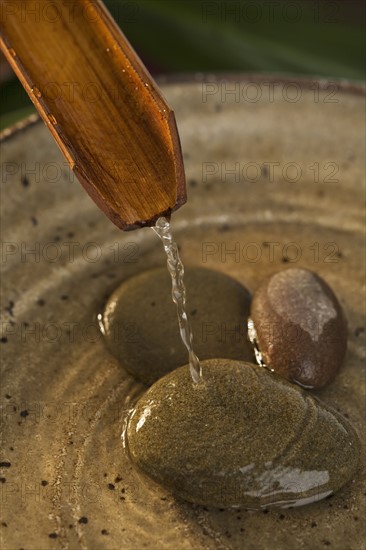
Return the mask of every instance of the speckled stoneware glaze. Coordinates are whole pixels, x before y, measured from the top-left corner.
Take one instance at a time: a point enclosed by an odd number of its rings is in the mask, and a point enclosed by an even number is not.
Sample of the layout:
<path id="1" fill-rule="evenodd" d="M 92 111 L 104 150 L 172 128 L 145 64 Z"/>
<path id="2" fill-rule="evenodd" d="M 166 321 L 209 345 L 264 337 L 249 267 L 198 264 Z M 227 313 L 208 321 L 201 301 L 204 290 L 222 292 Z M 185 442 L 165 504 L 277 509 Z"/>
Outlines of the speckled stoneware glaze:
<path id="1" fill-rule="evenodd" d="M 160 241 L 150 228 L 123 234 L 105 218 L 74 178 L 43 123 L 36 121 L 5 134 L 2 149 L 3 282 L 1 320 L 3 435 L 1 460 L 2 520 L 3 548 L 128 549 L 254 548 L 264 550 L 276 548 L 361 550 L 364 544 L 365 488 L 363 443 L 359 469 L 350 482 L 330 499 L 297 509 L 260 511 L 208 509 L 181 501 L 138 474 L 122 446 L 121 435 L 128 410 L 145 388 L 134 380 L 109 352 L 100 333 L 97 317 L 113 291 L 125 280 L 148 269 L 166 265 Z M 210 268 L 231 276 L 253 293 L 265 277 L 288 266 L 306 268 L 318 273 L 333 289 L 348 320 L 348 348 L 344 365 L 333 382 L 316 395 L 326 404 L 345 416 L 360 435 L 364 431 L 363 316 L 363 264 L 364 96 L 358 86 L 323 82 L 290 82 L 279 79 L 231 76 L 230 89 L 236 85 L 239 95 L 225 95 L 225 87 L 211 75 L 208 89 L 200 77 L 163 84 L 163 92 L 176 114 L 184 154 L 189 202 L 172 216 L 173 227 L 185 265 Z"/>

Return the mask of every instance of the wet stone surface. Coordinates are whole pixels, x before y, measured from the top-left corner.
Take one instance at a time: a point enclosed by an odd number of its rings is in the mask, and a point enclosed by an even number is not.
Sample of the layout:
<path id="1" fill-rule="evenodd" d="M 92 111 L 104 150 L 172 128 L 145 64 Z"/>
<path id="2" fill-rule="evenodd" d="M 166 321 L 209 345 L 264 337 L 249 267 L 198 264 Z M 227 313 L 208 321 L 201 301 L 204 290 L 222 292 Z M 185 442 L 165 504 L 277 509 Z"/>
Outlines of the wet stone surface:
<path id="1" fill-rule="evenodd" d="M 251 309 L 251 317 L 255 327 L 257 343 L 266 365 L 282 376 L 307 388 L 320 389 L 333 380 L 343 363 L 347 346 L 347 323 L 341 307 L 334 293 L 324 280 L 314 273 L 305 269 L 292 268 L 276 273 L 265 280 L 254 294 Z"/>
<path id="2" fill-rule="evenodd" d="M 357 467 L 359 456 L 359 441 L 353 429 L 345 419 L 300 388 L 267 370 L 251 364 L 227 360 L 211 360 L 202 362 L 204 382 L 193 385 L 187 365 L 176 370 L 154 384 L 138 402 L 130 417 L 125 437 L 130 456 L 135 465 L 148 476 L 182 498 L 194 503 L 212 507 L 244 506 L 250 509 L 297 506 L 321 500 L 337 490 L 350 480 Z"/>
<path id="3" fill-rule="evenodd" d="M 121 366 L 138 379 L 149 385 L 170 371 L 187 363 L 187 352 L 180 337 L 176 308 L 172 301 L 170 276 L 166 268 L 159 268 L 142 273 L 124 282 L 110 297 L 105 307 L 103 315 L 103 324 L 106 344 L 113 355 L 119 359 Z M 187 268 L 184 278 L 187 291 L 187 310 L 192 326 L 194 338 L 193 344 L 194 350 L 200 359 L 219 357 L 227 357 L 231 359 L 252 360 L 253 354 L 246 336 L 246 319 L 249 313 L 250 295 L 242 285 L 230 277 L 212 270 L 201 268 Z"/>

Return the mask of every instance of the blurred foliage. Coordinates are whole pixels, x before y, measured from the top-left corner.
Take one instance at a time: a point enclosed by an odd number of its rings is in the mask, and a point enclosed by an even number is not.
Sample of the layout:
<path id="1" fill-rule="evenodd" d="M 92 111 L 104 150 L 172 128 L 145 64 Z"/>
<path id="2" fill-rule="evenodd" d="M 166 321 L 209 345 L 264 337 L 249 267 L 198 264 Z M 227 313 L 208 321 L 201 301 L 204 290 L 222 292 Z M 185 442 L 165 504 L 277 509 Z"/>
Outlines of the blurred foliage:
<path id="1" fill-rule="evenodd" d="M 106 0 L 107 6 L 151 72 L 155 75 L 161 73 L 235 71 L 257 73 L 276 73 L 297 74 L 363 80 L 365 71 L 364 51 L 365 47 L 365 3 L 357 0 L 295 0 L 289 1 L 271 0 Z M 14 80 L 2 85 L 0 89 L 1 111 L 1 128 L 10 125 L 33 110 L 29 99 L 18 82 Z"/>

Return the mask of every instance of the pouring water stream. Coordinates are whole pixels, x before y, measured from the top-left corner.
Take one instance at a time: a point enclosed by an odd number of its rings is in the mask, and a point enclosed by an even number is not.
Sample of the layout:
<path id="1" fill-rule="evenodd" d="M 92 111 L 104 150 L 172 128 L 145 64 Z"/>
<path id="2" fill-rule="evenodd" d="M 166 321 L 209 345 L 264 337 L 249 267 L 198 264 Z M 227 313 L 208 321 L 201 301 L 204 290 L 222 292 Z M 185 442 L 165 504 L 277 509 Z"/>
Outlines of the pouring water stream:
<path id="1" fill-rule="evenodd" d="M 162 241 L 167 257 L 167 265 L 172 281 L 172 298 L 176 306 L 181 338 L 188 352 L 190 371 L 194 383 L 199 383 L 202 379 L 202 369 L 198 358 L 194 352 L 193 347 L 193 337 L 191 325 L 186 312 L 186 292 L 184 282 L 184 267 L 180 258 L 177 244 L 172 234 L 170 223 L 165 217 L 160 217 L 152 228 Z"/>

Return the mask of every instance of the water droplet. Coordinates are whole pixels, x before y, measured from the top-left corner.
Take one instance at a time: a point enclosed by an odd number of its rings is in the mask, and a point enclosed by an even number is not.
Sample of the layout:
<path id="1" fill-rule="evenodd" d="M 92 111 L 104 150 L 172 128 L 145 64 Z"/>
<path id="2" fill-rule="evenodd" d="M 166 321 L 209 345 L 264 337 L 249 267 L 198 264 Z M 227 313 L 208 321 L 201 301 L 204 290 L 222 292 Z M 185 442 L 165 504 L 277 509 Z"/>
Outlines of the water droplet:
<path id="1" fill-rule="evenodd" d="M 42 94 L 38 88 L 36 87 L 32 87 L 31 92 L 38 98 L 39 98 L 43 95 Z"/>
<path id="2" fill-rule="evenodd" d="M 105 329 L 103 321 L 103 315 L 98 313 L 97 318 L 100 330 L 103 335 L 105 335 Z"/>
<path id="3" fill-rule="evenodd" d="M 8 50 L 9 54 L 13 57 L 16 57 L 17 55 L 14 49 L 13 48 L 9 48 Z"/>
<path id="4" fill-rule="evenodd" d="M 49 113 L 48 118 L 51 124 L 55 126 L 56 124 L 57 126 L 57 120 L 54 115 L 50 114 Z"/>
<path id="5" fill-rule="evenodd" d="M 160 114 L 162 118 L 163 121 L 167 120 L 168 114 L 166 109 L 159 109 Z"/>
<path id="6" fill-rule="evenodd" d="M 144 86 L 149 87 L 149 84 L 147 83 L 144 84 L 146 85 Z"/>

